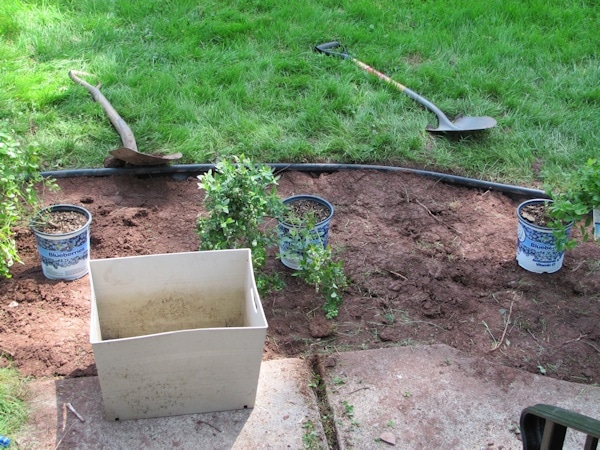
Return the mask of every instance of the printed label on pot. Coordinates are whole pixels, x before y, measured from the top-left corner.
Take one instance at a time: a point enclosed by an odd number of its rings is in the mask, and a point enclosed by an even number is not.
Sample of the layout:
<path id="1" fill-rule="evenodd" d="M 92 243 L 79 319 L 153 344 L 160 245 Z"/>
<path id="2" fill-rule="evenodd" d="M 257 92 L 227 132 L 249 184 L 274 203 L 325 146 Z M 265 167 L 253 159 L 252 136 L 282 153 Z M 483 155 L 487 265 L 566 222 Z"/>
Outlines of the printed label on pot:
<path id="1" fill-rule="evenodd" d="M 44 274 L 49 278 L 54 279 L 76 279 L 86 274 L 88 270 L 87 266 L 89 255 L 89 233 L 87 229 L 74 236 L 67 238 L 46 238 L 36 235 L 38 248 Z"/>
<path id="2" fill-rule="evenodd" d="M 556 247 L 556 242 L 551 230 L 544 231 L 533 229 L 526 223 L 519 221 L 518 228 L 517 255 L 517 260 L 520 266 L 530 271 L 538 273 L 546 272 L 551 273 L 556 271 L 561 268 L 564 256 L 564 251 L 558 251 Z"/>
<path id="3" fill-rule="evenodd" d="M 306 242 L 301 242 L 304 238 L 300 236 L 299 230 L 279 222 L 279 246 L 281 259 L 282 263 L 288 267 L 296 270 L 300 268 L 299 265 L 303 255 L 302 249 L 309 243 L 320 244 L 326 247 L 328 242 L 329 222 L 323 224 L 309 233 L 313 238 Z"/>
<path id="4" fill-rule="evenodd" d="M 43 262 L 56 267 L 64 267 L 72 265 L 83 258 L 87 258 L 88 250 L 86 245 L 82 245 L 71 249 L 62 250 L 50 250 L 40 247 L 39 252 Z"/>

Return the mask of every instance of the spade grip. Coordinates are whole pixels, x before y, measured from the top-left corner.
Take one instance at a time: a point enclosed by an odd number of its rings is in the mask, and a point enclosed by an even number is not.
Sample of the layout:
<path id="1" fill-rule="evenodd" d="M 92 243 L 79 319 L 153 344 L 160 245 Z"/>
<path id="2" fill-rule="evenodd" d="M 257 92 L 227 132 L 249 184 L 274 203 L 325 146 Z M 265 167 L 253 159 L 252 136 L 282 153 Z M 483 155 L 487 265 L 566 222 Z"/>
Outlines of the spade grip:
<path id="1" fill-rule="evenodd" d="M 337 41 L 333 41 L 331 42 L 323 43 L 316 46 L 314 50 L 320 53 L 323 53 L 329 56 L 336 56 L 340 57 L 344 59 L 349 59 L 350 55 L 346 51 L 345 47 Z M 341 47 L 342 51 L 340 52 L 330 50 L 336 49 Z"/>

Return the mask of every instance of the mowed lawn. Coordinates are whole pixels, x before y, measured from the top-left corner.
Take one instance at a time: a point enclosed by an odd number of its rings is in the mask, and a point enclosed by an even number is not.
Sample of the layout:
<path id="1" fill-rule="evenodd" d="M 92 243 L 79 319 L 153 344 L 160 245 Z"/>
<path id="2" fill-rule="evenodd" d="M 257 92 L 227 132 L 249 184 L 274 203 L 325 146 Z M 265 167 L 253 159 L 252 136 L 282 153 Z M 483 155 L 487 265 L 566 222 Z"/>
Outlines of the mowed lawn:
<path id="1" fill-rule="evenodd" d="M 489 1 L 368 1 L 364 0 L 283 2 L 272 0 L 237 1 L 145 0 L 3 0 L 0 15 L 0 120 L 15 131 L 24 143 L 39 145 L 45 170 L 101 166 L 105 156 L 122 142 L 103 111 L 84 88 L 73 83 L 67 75 L 72 68 L 92 74 L 85 79 L 98 86 L 134 132 L 140 152 L 183 153 L 182 163 L 205 163 L 242 153 L 260 162 L 326 162 L 371 163 L 417 167 L 539 187 L 598 153 L 600 81 L 597 51 L 600 47 L 598 6 L 592 1 L 493 0 Z M 408 97 L 348 61 L 315 53 L 314 45 L 334 40 L 344 43 L 349 53 L 431 100 L 452 119 L 458 115 L 493 116 L 499 123 L 494 129 L 462 140 L 430 135 L 424 128 L 437 117 Z"/>

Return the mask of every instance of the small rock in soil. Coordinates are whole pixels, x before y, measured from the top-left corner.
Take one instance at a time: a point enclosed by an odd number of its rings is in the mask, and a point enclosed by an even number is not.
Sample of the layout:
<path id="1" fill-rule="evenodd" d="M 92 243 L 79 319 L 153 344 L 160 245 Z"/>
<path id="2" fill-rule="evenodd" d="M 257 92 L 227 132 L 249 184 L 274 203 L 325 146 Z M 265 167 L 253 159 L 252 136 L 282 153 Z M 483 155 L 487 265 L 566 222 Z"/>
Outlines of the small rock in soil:
<path id="1" fill-rule="evenodd" d="M 380 438 L 382 441 L 387 443 L 391 445 L 395 445 L 396 441 L 395 435 L 393 433 L 389 432 L 383 432 L 382 434 L 381 432 Z"/>
<path id="2" fill-rule="evenodd" d="M 333 333 L 333 328 L 329 321 L 323 316 L 315 316 L 311 321 L 309 327 L 310 333 L 313 338 L 321 338 L 329 336 Z"/>
<path id="3" fill-rule="evenodd" d="M 391 327 L 386 327 L 379 333 L 379 337 L 381 341 L 387 342 L 400 341 L 400 333 L 395 328 Z"/>
<path id="4" fill-rule="evenodd" d="M 336 366 L 337 362 L 335 358 L 333 357 L 328 357 L 325 361 L 324 366 L 327 368 L 332 368 Z"/>

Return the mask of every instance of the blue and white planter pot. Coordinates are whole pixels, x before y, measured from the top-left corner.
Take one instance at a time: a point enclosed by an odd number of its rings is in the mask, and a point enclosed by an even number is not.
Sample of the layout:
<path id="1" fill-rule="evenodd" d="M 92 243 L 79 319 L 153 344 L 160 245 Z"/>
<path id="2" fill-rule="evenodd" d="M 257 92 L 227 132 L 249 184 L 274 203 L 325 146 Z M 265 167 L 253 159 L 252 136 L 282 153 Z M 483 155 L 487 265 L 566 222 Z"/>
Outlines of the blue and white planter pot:
<path id="1" fill-rule="evenodd" d="M 594 237 L 596 240 L 600 240 L 600 209 L 594 209 L 593 211 L 594 233 Z"/>
<path id="2" fill-rule="evenodd" d="M 281 262 L 287 267 L 295 270 L 299 270 L 299 263 L 302 258 L 301 248 L 303 243 L 298 241 L 298 233 L 299 227 L 283 222 L 279 221 L 278 225 L 279 243 L 279 249 Z M 296 195 L 283 200 L 284 206 L 295 201 L 304 200 L 315 202 L 324 206 L 328 209 L 329 213 L 328 217 L 316 224 L 315 228 L 310 232 L 311 242 L 320 243 L 325 247 L 327 247 L 330 224 L 334 211 L 333 205 L 325 199 L 311 195 Z"/>
<path id="3" fill-rule="evenodd" d="M 564 256 L 564 251 L 558 251 L 556 245 L 556 239 L 553 233 L 553 229 L 532 224 L 523 218 L 520 211 L 527 205 L 548 203 L 551 200 L 539 199 L 533 199 L 522 203 L 517 207 L 518 227 L 517 254 L 516 258 L 519 266 L 531 272 L 538 273 L 553 273 L 557 271 L 562 267 Z M 570 233 L 572 223 L 567 226 L 567 237 Z"/>
<path id="4" fill-rule="evenodd" d="M 62 280 L 75 280 L 87 274 L 89 270 L 90 226 L 92 219 L 91 213 L 84 208 L 74 205 L 58 204 L 43 209 L 35 216 L 30 225 L 32 230 L 35 235 L 43 273 L 46 278 Z M 87 220 L 84 226 L 77 230 L 68 233 L 58 234 L 45 233 L 35 228 L 36 219 L 45 214 L 56 211 L 73 211 L 84 215 Z"/>

